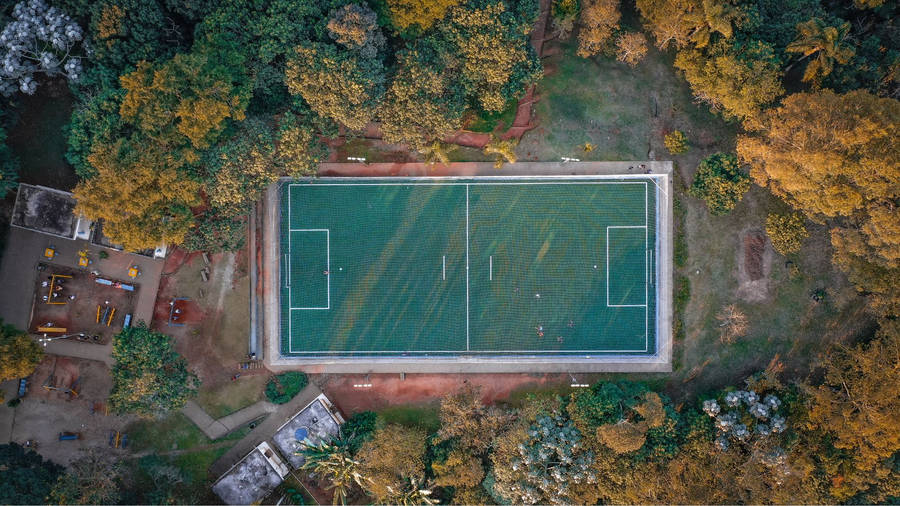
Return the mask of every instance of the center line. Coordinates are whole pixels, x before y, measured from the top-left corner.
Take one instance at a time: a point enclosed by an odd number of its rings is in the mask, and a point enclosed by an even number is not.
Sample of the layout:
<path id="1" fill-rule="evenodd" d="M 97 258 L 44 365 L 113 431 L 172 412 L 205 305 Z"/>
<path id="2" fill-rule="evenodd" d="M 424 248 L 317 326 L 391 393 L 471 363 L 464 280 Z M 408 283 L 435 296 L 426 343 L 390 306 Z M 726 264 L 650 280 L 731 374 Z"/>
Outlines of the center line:
<path id="1" fill-rule="evenodd" d="M 442 279 L 445 280 L 446 278 L 446 256 L 442 256 Z"/>
<path id="2" fill-rule="evenodd" d="M 466 343 L 467 341 L 466 349 L 468 352 L 470 348 L 469 341 L 469 185 L 466 183 Z"/>
<path id="3" fill-rule="evenodd" d="M 489 256 L 489 280 L 492 280 L 492 256 Z"/>

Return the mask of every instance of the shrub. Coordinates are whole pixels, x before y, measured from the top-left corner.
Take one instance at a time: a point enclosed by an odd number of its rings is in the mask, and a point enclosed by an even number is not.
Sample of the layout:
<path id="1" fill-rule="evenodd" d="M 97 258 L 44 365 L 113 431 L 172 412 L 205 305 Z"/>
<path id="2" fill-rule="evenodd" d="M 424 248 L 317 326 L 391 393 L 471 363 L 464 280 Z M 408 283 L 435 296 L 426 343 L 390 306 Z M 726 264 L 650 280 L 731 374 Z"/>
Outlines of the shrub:
<path id="1" fill-rule="evenodd" d="M 288 402 L 308 384 L 308 378 L 306 374 L 302 372 L 291 371 L 274 376 L 270 379 L 266 386 L 265 393 L 270 402 L 277 404 L 283 404 Z"/>
<path id="2" fill-rule="evenodd" d="M 676 155 L 687 152 L 689 148 L 686 136 L 681 130 L 675 130 L 664 136 L 664 145 L 671 154 Z"/>
<path id="3" fill-rule="evenodd" d="M 802 241 L 809 236 L 802 215 L 797 213 L 783 215 L 777 214 L 769 214 L 766 221 L 766 232 L 770 239 L 775 250 L 785 256 L 789 254 L 798 252 L 802 245 Z"/>
<path id="4" fill-rule="evenodd" d="M 710 212 L 714 215 L 724 215 L 731 211 L 750 188 L 750 178 L 740 168 L 735 154 L 715 153 L 702 160 L 695 175 L 693 183 L 689 189 L 690 194 L 705 201 Z"/>

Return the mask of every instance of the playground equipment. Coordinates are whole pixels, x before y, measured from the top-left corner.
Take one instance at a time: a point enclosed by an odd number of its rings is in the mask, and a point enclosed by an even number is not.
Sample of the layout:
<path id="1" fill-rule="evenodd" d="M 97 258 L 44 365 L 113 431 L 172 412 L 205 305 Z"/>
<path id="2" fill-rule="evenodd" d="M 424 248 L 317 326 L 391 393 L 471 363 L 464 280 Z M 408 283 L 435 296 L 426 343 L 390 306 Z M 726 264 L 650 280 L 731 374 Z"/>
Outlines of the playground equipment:
<path id="1" fill-rule="evenodd" d="M 53 274 L 50 281 L 48 294 L 46 299 L 46 303 L 49 304 L 63 305 L 67 303 L 64 297 L 61 298 L 61 301 L 54 301 L 54 295 L 55 291 L 61 290 L 62 283 L 56 280 L 66 279 L 70 279 L 73 277 L 69 275 L 63 275 Z"/>
<path id="2" fill-rule="evenodd" d="M 241 370 L 248 370 L 259 369 L 263 367 L 262 361 L 257 360 L 253 360 L 249 361 L 245 361 L 238 364 L 238 368 Z"/>
<path id="3" fill-rule="evenodd" d="M 58 437 L 59 441 L 77 440 L 81 439 L 81 432 L 60 432 Z"/>
<path id="4" fill-rule="evenodd" d="M 58 391 L 68 395 L 70 400 L 79 396 L 77 388 L 81 378 L 76 378 L 71 385 L 66 386 L 57 384 L 58 380 L 55 375 L 55 372 L 57 363 L 54 360 L 53 368 L 50 374 L 45 381 L 42 386 L 46 391 Z"/>
<path id="5" fill-rule="evenodd" d="M 189 298 L 173 298 L 170 302 L 170 312 L 169 319 L 166 325 L 175 326 L 184 326 L 184 323 L 178 323 L 184 316 L 183 311 L 183 307 L 179 306 L 179 302 L 184 301 L 189 301 Z"/>
<path id="6" fill-rule="evenodd" d="M 121 448 L 123 449 L 127 447 L 128 440 L 127 435 L 122 433 L 118 431 L 111 430 L 109 437 L 109 446 L 116 448 Z"/>
<path id="7" fill-rule="evenodd" d="M 78 253 L 78 262 L 77 262 L 80 267 L 88 267 L 88 265 L 92 263 L 88 256 L 88 250 L 79 250 Z"/>
<path id="8" fill-rule="evenodd" d="M 27 378 L 23 378 L 19 380 L 17 395 L 18 399 L 24 397 L 27 391 Z"/>
<path id="9" fill-rule="evenodd" d="M 50 259 L 52 260 L 55 256 L 56 253 L 55 246 L 49 245 L 51 246 L 46 247 L 43 254 L 45 258 Z"/>
<path id="10" fill-rule="evenodd" d="M 68 328 L 64 327 L 40 326 L 38 326 L 37 331 L 41 333 L 65 333 Z"/>
<path id="11" fill-rule="evenodd" d="M 105 322 L 105 324 L 108 328 L 110 326 L 113 319 L 116 311 L 116 307 L 107 306 L 103 309 L 101 317 L 101 309 L 104 306 L 98 305 L 96 314 L 95 323 L 100 324 L 101 322 Z"/>

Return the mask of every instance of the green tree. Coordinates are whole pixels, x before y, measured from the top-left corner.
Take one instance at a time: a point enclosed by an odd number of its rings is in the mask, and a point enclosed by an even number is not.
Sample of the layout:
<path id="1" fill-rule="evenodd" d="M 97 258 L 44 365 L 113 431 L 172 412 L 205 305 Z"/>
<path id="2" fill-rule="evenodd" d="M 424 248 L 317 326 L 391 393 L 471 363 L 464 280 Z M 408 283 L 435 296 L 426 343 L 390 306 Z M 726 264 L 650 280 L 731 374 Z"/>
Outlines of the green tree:
<path id="1" fill-rule="evenodd" d="M 734 154 L 716 153 L 703 159 L 697 169 L 693 182 L 688 191 L 692 195 L 705 201 L 711 214 L 716 215 L 724 215 L 731 211 L 749 189 L 751 184 L 749 176 L 742 171 L 737 158 Z"/>
<path id="2" fill-rule="evenodd" d="M 304 388 L 308 385 L 308 377 L 305 373 L 297 371 L 290 371 L 272 376 L 266 386 L 265 393 L 269 401 L 275 404 L 284 404 L 288 402 Z"/>
<path id="3" fill-rule="evenodd" d="M 362 473 L 360 463 L 353 456 L 348 439 L 338 438 L 327 442 L 321 442 L 315 445 L 305 445 L 300 453 L 306 458 L 300 469 L 307 470 L 328 481 L 326 489 L 333 490 L 333 504 L 346 504 L 347 497 L 354 486 L 361 487 L 365 486 L 367 481 Z"/>
<path id="4" fill-rule="evenodd" d="M 64 471 L 63 467 L 49 460 L 44 460 L 39 454 L 16 443 L 0 444 L 0 480 L 3 484 L 0 488 L 0 503 L 7 504 L 45 504 L 49 493 L 57 479 Z"/>
<path id="5" fill-rule="evenodd" d="M 0 198 L 4 198 L 8 192 L 16 188 L 18 184 L 19 163 L 18 159 L 11 151 L 6 143 L 7 134 L 4 128 L 0 127 Z"/>
<path id="6" fill-rule="evenodd" d="M 363 57 L 370 58 L 376 57 L 378 53 L 384 49 L 386 40 L 377 23 L 377 15 L 372 9 L 365 5 L 353 4 L 348 4 L 331 12 L 326 26 L 329 35 L 334 41 L 350 50 L 359 52 Z"/>
<path id="7" fill-rule="evenodd" d="M 191 251 L 204 251 L 212 253 L 240 250 L 245 243 L 247 233 L 247 226 L 246 217 L 242 215 L 236 216 L 226 216 L 214 210 L 210 210 L 197 217 L 195 226 L 186 237 L 182 246 Z"/>
<path id="8" fill-rule="evenodd" d="M 44 355 L 42 347 L 39 345 L 24 332 L 17 330 L 13 326 L 5 324 L 0 319 L 0 381 L 24 378 L 30 375 L 41 361 Z"/>
<path id="9" fill-rule="evenodd" d="M 445 22 L 439 26 L 440 36 L 446 43 L 441 45 L 443 58 L 459 71 L 461 83 L 469 96 L 476 100 L 484 111 L 502 111 L 509 101 L 521 95 L 527 86 L 537 81 L 542 74 L 541 64 L 528 39 L 532 20 L 523 18 L 510 10 L 502 0 L 474 0 L 465 5 L 451 8 Z"/>
<path id="10" fill-rule="evenodd" d="M 275 162 L 275 141 L 268 126 L 260 121 L 253 119 L 248 119 L 242 123 L 234 136 L 209 150 L 206 155 L 206 189 L 210 203 L 219 215 L 230 216 L 246 214 L 258 199 L 267 186 L 275 182 L 281 174 L 280 168 Z"/>
<path id="11" fill-rule="evenodd" d="M 341 427 L 341 435 L 347 439 L 350 452 L 353 456 L 356 454 L 363 443 L 369 440 L 376 429 L 377 419 L 376 413 L 369 411 L 365 411 L 353 414 Z"/>
<path id="12" fill-rule="evenodd" d="M 148 417 L 159 415 L 168 411 L 182 408 L 188 399 L 196 394 L 199 381 L 196 375 L 188 370 L 186 360 L 174 350 L 172 340 L 169 336 L 150 330 L 144 323 L 139 324 L 122 330 L 114 339 L 112 356 L 115 362 L 112 369 L 113 386 L 109 398 L 109 406 L 117 413 L 132 413 Z"/>
<path id="13" fill-rule="evenodd" d="M 785 92 L 781 84 L 781 71 L 771 46 L 761 42 L 752 43 L 738 49 L 724 42 L 719 42 L 703 50 L 689 49 L 679 51 L 675 60 L 675 67 L 682 70 L 696 97 L 710 105 L 713 110 L 720 110 L 726 118 L 750 119 L 756 116 L 762 108 L 773 101 Z"/>
<path id="14" fill-rule="evenodd" d="M 814 18 L 808 21 L 797 25 L 798 38 L 786 47 L 786 52 L 802 54 L 801 60 L 814 56 L 807 65 L 802 80 L 816 84 L 831 73 L 835 64 L 847 64 L 856 52 L 846 41 L 850 28 L 850 23 L 845 23 L 838 27 L 827 26 L 820 18 Z"/>
<path id="15" fill-rule="evenodd" d="M 783 255 L 787 255 L 799 252 L 803 241 L 809 234 L 805 226 L 804 219 L 799 213 L 791 214 L 768 214 L 765 228 L 775 250 Z"/>
<path id="16" fill-rule="evenodd" d="M 282 173 L 295 178 L 315 175 L 318 170 L 319 162 L 325 160 L 328 154 L 327 146 L 319 140 L 313 128 L 304 124 L 293 114 L 284 115 L 279 123 L 278 144 L 276 155 L 276 161 Z"/>
<path id="17" fill-rule="evenodd" d="M 60 476 L 50 493 L 51 500 L 57 504 L 117 504 L 120 497 L 120 487 L 121 469 L 117 464 L 108 462 L 94 451 L 70 464 L 68 471 Z"/>

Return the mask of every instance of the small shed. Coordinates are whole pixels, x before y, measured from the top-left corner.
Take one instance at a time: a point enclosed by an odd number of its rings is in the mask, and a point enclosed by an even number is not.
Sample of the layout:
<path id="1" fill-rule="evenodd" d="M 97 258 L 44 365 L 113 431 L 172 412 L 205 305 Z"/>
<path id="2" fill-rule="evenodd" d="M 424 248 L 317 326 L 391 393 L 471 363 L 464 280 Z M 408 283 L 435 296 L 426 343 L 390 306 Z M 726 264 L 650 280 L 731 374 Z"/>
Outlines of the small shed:
<path id="1" fill-rule="evenodd" d="M 225 504 L 234 505 L 255 504 L 273 492 L 289 473 L 289 469 L 278 455 L 266 442 L 262 442 L 246 456 L 233 466 L 214 483 L 212 489 L 222 500 Z"/>

